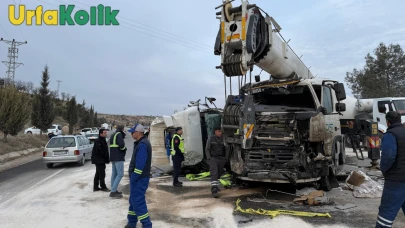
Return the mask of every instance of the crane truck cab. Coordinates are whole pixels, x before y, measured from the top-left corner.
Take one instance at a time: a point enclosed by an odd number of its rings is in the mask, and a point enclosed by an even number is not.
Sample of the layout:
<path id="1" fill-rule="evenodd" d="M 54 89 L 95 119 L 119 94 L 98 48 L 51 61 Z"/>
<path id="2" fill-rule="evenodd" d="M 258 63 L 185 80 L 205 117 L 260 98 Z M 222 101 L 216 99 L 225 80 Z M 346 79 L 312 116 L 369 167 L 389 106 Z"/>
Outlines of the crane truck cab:
<path id="1" fill-rule="evenodd" d="M 222 121 L 222 126 L 227 145 L 231 152 L 231 169 L 239 179 L 267 182 L 290 183 L 296 183 L 320 181 L 322 188 L 329 191 L 334 176 L 345 162 L 345 148 L 341 128 L 339 116 L 345 109 L 344 101 L 346 96 L 343 84 L 333 80 L 315 78 L 309 69 L 296 54 L 280 34 L 281 26 L 266 12 L 262 8 L 243 0 L 241 5 L 233 7 L 231 1 L 225 0 L 215 9 L 221 9 L 216 14 L 220 22 L 213 53 L 220 56 L 221 65 L 215 67 L 222 70 L 226 81 L 236 77 L 240 85 L 239 94 L 227 96 Z M 260 75 L 255 76 L 256 83 L 252 83 L 252 71 L 255 66 L 270 75 L 270 80 L 260 82 Z"/>
<path id="2" fill-rule="evenodd" d="M 340 102 L 346 98 L 343 84 L 336 81 L 324 79 L 306 79 L 294 80 L 267 80 L 262 82 L 247 84 L 241 88 L 240 95 L 229 95 L 225 105 L 222 123 L 225 141 L 231 152 L 231 168 L 235 175 L 242 180 L 293 184 L 319 181 L 325 191 L 331 189 L 331 178 L 340 171 L 345 161 L 345 150 L 340 128 L 339 115 L 345 108 L 345 104 Z"/>
<path id="3" fill-rule="evenodd" d="M 401 114 L 401 118 L 403 123 L 405 122 L 405 97 L 388 97 L 369 99 L 357 99 L 353 97 L 348 96 L 346 100 L 346 105 L 347 109 L 340 118 L 341 123 L 342 127 L 342 133 L 345 134 L 345 144 L 350 147 L 353 147 L 353 136 L 359 137 L 359 144 L 367 147 L 367 141 L 363 134 L 355 134 L 356 128 L 356 124 L 361 120 L 371 120 L 377 123 L 378 134 L 381 141 L 383 135 L 387 129 L 387 125 L 385 120 L 385 116 L 388 111 L 396 111 Z"/>

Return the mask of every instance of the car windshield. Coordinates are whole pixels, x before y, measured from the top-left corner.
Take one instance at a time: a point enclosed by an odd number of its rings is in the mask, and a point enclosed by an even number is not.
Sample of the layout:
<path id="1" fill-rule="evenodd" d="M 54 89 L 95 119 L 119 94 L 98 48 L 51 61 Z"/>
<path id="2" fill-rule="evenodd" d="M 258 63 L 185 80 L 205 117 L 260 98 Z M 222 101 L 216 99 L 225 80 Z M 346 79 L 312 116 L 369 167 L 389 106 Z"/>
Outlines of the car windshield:
<path id="1" fill-rule="evenodd" d="M 396 111 L 400 113 L 401 115 L 405 115 L 405 100 L 394 100 L 393 102 L 395 106 Z"/>
<path id="2" fill-rule="evenodd" d="M 48 129 L 55 129 L 56 127 L 57 126 L 52 126 Z"/>
<path id="3" fill-rule="evenodd" d="M 75 138 L 73 137 L 53 137 L 55 138 L 51 138 L 47 146 L 47 148 L 51 148 L 68 147 L 75 147 L 76 145 Z"/>

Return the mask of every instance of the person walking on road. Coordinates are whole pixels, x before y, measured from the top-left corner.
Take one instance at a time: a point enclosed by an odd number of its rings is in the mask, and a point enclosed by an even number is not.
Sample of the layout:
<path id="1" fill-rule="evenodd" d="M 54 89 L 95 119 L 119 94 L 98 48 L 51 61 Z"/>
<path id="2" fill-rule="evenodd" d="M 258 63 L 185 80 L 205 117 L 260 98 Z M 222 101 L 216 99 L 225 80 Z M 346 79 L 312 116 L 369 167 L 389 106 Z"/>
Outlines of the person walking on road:
<path id="1" fill-rule="evenodd" d="M 109 150 L 108 145 L 106 141 L 107 131 L 104 129 L 100 129 L 99 132 L 99 137 L 95 140 L 92 152 L 92 158 L 91 156 L 92 164 L 95 164 L 96 168 L 96 174 L 95 172 L 93 191 L 97 191 L 101 190 L 107 192 L 111 191 L 106 187 L 105 180 L 106 173 L 105 175 L 106 164 L 110 164 L 109 154 Z"/>
<path id="2" fill-rule="evenodd" d="M 214 130 L 214 135 L 208 138 L 205 151 L 206 152 L 206 156 L 209 161 L 210 166 L 211 184 L 211 190 L 213 197 L 217 198 L 220 190 L 218 186 L 219 184 L 219 180 L 222 175 L 225 164 L 229 157 L 229 153 L 225 146 L 222 135 L 221 127 L 216 127 Z"/>
<path id="3" fill-rule="evenodd" d="M 176 132 L 172 138 L 171 143 L 171 152 L 173 164 L 173 186 L 178 187 L 182 187 L 183 185 L 182 186 L 183 183 L 178 180 L 179 175 L 181 170 L 182 161 L 184 161 L 184 151 L 185 153 L 184 145 L 184 141 L 182 137 L 180 136 L 184 133 L 181 127 L 177 127 L 174 132 Z"/>
<path id="4" fill-rule="evenodd" d="M 132 138 L 135 139 L 133 152 L 130 163 L 129 168 L 130 186 L 129 209 L 127 217 L 128 223 L 124 228 L 135 228 L 139 220 L 142 224 L 143 228 L 152 228 L 152 223 L 149 216 L 145 198 L 145 194 L 149 184 L 151 167 L 152 152 L 152 148 L 150 142 L 144 134 L 144 127 L 140 124 L 135 124 L 132 128 L 127 131 L 131 133 Z"/>
<path id="5" fill-rule="evenodd" d="M 386 121 L 388 128 L 382 139 L 381 150 L 382 150 L 380 164 L 380 168 L 383 174 L 385 181 L 377 220 L 376 224 L 376 228 L 389 227 L 391 228 L 400 208 L 402 208 L 404 214 L 405 212 L 405 128 L 401 121 L 401 114 L 391 111 L 386 114 Z"/>
<path id="6" fill-rule="evenodd" d="M 118 197 L 118 198 L 122 197 L 122 192 L 118 192 L 118 186 L 124 174 L 124 165 L 125 157 L 127 149 L 125 146 L 124 137 L 125 139 L 124 126 L 120 125 L 119 124 L 116 131 L 112 137 L 110 137 L 110 160 L 112 164 L 111 186 L 111 190 L 110 197 Z"/>

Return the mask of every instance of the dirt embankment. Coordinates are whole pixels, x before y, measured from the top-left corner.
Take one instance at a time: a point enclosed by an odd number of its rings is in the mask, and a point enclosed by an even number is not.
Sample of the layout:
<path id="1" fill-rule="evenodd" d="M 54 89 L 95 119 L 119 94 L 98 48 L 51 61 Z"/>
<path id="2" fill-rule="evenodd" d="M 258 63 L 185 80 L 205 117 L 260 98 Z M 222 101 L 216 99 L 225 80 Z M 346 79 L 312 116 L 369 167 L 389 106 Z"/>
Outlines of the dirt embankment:
<path id="1" fill-rule="evenodd" d="M 0 155 L 4 155 L 4 154 L 12 152 L 25 150 L 27 149 L 44 147 L 48 141 L 48 137 L 45 135 L 41 136 L 37 135 L 34 135 L 20 134 L 16 136 L 10 136 L 10 135 L 7 137 L 8 141 L 6 144 L 3 140 L 4 136 L 1 132 L 0 134 Z"/>

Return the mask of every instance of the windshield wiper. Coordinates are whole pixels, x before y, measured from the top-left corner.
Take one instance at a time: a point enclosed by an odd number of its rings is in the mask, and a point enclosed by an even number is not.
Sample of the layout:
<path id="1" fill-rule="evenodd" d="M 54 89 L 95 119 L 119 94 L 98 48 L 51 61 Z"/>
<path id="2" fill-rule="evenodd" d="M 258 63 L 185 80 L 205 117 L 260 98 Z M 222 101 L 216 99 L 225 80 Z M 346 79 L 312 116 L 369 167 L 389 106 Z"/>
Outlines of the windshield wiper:
<path id="1" fill-rule="evenodd" d="M 73 140 L 68 146 L 61 148 L 64 149 L 67 147 L 69 147 L 76 141 Z"/>

